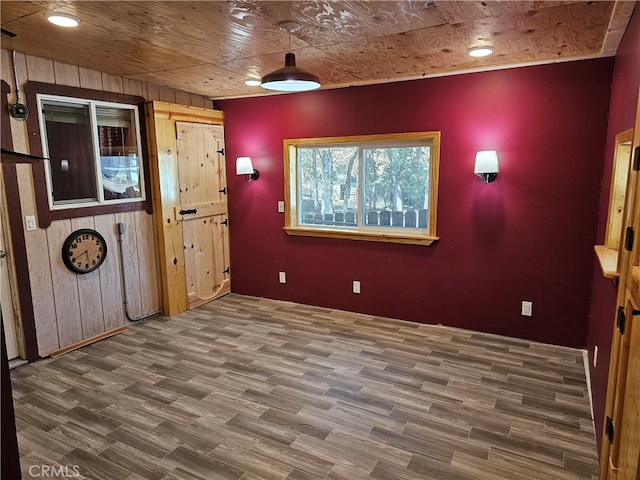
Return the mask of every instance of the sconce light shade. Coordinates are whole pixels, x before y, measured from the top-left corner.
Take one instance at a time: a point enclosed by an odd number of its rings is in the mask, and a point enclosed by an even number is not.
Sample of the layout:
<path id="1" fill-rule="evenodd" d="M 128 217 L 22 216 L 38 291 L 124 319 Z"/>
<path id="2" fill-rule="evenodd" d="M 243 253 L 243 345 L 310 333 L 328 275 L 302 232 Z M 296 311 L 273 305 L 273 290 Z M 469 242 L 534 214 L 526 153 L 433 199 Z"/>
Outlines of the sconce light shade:
<path id="1" fill-rule="evenodd" d="M 489 150 L 485 151 L 478 151 L 476 155 L 474 173 L 482 178 L 485 183 L 489 183 L 495 180 L 499 171 L 499 166 L 497 152 L 494 150 Z"/>
<path id="2" fill-rule="evenodd" d="M 236 161 L 236 175 L 246 175 L 246 181 L 257 180 L 259 177 L 259 172 L 253 168 L 252 162 L 250 157 L 238 157 Z"/>

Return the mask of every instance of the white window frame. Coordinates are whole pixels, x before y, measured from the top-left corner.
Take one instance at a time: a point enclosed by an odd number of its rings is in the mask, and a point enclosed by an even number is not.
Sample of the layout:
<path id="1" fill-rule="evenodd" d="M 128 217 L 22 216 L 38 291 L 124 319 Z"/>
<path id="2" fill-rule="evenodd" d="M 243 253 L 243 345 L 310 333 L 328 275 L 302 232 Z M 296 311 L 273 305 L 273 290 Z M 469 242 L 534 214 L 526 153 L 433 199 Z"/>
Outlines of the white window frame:
<path id="1" fill-rule="evenodd" d="M 50 210 L 60 210 L 107 205 L 142 202 L 146 201 L 145 178 L 144 167 L 142 159 L 142 147 L 138 107 L 135 105 L 46 94 L 36 94 L 39 116 L 39 125 L 41 136 L 43 157 L 49 159 L 49 151 L 43 106 L 43 102 L 48 100 L 89 106 L 90 112 L 90 125 L 93 139 L 93 150 L 94 170 L 96 178 L 97 200 L 93 201 L 85 201 L 81 199 L 76 201 L 71 200 L 64 203 L 54 204 L 53 193 L 53 183 L 50 162 L 46 160 L 45 165 L 48 202 Z M 141 197 L 105 200 L 101 170 L 99 138 L 97 122 L 96 108 L 101 106 L 133 111 L 135 120 L 136 140 L 138 149 L 140 189 Z"/>
<path id="2" fill-rule="evenodd" d="M 367 135 L 358 136 L 290 139 L 284 140 L 285 206 L 285 232 L 290 235 L 319 237 L 423 245 L 430 245 L 437 240 L 436 229 L 440 147 L 440 131 L 393 134 Z M 297 147 L 334 147 L 355 145 L 362 148 L 418 146 L 428 144 L 431 148 L 429 183 L 428 216 L 426 228 L 399 228 L 364 225 L 364 189 L 363 180 L 364 164 L 359 161 L 358 182 L 358 210 L 356 227 L 305 224 L 300 221 L 299 195 L 300 173 L 298 166 Z"/>

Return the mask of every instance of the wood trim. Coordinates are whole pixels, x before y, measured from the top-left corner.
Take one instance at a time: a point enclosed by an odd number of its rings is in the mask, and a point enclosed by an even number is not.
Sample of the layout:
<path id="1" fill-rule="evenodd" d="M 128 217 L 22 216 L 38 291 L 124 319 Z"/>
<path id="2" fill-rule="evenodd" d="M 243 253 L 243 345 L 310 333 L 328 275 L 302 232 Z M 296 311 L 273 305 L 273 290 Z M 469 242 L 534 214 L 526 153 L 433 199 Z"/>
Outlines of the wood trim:
<path id="1" fill-rule="evenodd" d="M 178 157 L 177 122 L 206 125 L 223 125 L 223 112 L 199 107 L 184 106 L 160 101 L 147 102 L 145 108 L 150 165 L 149 173 L 152 180 L 154 211 L 153 219 L 156 236 L 156 250 L 161 290 L 163 314 L 169 317 L 189 309 L 189 301 L 187 292 L 182 217 L 179 213 L 180 197 L 178 167 Z M 191 206 L 199 210 L 197 215 L 219 211 L 219 205 L 212 203 Z M 191 214 L 183 219 L 194 218 Z"/>
<path id="2" fill-rule="evenodd" d="M 312 228 L 296 227 L 284 227 L 284 231 L 289 235 L 296 236 L 304 236 L 368 241 L 429 246 L 440 238 L 438 237 L 409 235 L 403 234 L 374 232 L 370 233 L 361 230 L 351 231 L 333 229 L 323 229 L 316 227 Z"/>
<path id="3" fill-rule="evenodd" d="M 617 249 L 608 248 L 604 245 L 595 245 L 594 249 L 600 265 L 604 278 L 616 279 L 619 277 L 618 262 L 619 250 Z"/>
<path id="4" fill-rule="evenodd" d="M 151 105 L 153 109 L 155 119 L 163 119 L 167 120 L 216 125 L 223 125 L 224 117 L 224 112 L 217 110 L 213 110 L 201 107 L 179 105 L 171 103 L 158 101 L 152 101 Z"/>
<path id="5" fill-rule="evenodd" d="M 49 356 L 55 358 L 69 352 L 106 338 L 122 333 L 129 328 L 126 326 L 122 326 L 115 329 L 111 330 L 74 344 L 50 353 Z"/>
<path id="6" fill-rule="evenodd" d="M 309 138 L 287 139 L 283 140 L 284 166 L 285 223 L 284 230 L 288 235 L 344 239 L 429 246 L 439 239 L 436 235 L 440 148 L 441 132 L 437 131 L 418 132 Z M 298 222 L 297 185 L 291 180 L 298 178 L 297 157 L 297 147 L 302 146 L 331 145 L 348 145 L 352 144 L 363 146 L 380 143 L 423 141 L 428 138 L 432 144 L 432 156 L 430 160 L 428 227 L 415 233 L 391 229 L 356 228 L 352 229 L 344 229 L 319 225 L 303 225 Z"/>
<path id="7" fill-rule="evenodd" d="M 39 359 L 35 321 L 31 291 L 25 239 L 22 221 L 22 209 L 19 191 L 16 164 L 2 163 L 6 201 L 7 215 L 11 237 L 12 257 L 16 273 L 17 293 L 24 338 L 25 356 L 29 362 Z M 1 113 L 0 122 L 2 126 L 1 141 L 2 148 L 13 150 L 13 143 L 8 106 L 7 94 L 10 90 L 8 84 L 2 80 Z"/>
<path id="8" fill-rule="evenodd" d="M 140 127 L 141 149 L 145 178 L 145 187 L 146 199 L 141 201 L 113 204 L 105 204 L 87 207 L 50 210 L 47 190 L 46 175 L 46 169 L 44 163 L 33 166 L 33 177 L 39 228 L 48 228 L 53 220 L 67 219 L 142 210 L 152 214 L 152 207 L 148 155 L 145 139 L 146 128 L 144 110 L 141 106 L 146 101 L 142 97 L 111 92 L 29 81 L 24 85 L 26 101 L 32 114 L 27 119 L 30 154 L 38 156 L 43 156 L 36 94 L 47 94 L 101 101 L 137 105 Z"/>

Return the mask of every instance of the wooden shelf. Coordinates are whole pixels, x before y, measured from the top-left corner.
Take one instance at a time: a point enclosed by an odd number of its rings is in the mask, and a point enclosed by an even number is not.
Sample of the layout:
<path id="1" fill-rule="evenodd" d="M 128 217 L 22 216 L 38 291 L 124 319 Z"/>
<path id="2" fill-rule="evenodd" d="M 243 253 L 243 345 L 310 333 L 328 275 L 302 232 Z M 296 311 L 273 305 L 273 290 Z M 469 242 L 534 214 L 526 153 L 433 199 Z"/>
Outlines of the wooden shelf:
<path id="1" fill-rule="evenodd" d="M 603 245 L 595 245 L 594 249 L 600 264 L 601 269 L 605 278 L 615 279 L 619 277 L 618 264 L 618 250 L 609 248 Z"/>

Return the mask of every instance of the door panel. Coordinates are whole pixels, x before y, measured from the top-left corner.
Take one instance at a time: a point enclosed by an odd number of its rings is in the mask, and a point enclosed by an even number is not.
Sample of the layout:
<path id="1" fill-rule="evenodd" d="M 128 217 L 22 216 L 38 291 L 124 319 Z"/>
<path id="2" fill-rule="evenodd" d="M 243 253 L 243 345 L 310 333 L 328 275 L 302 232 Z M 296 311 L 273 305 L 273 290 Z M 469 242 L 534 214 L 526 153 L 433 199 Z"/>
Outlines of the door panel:
<path id="1" fill-rule="evenodd" d="M 180 207 L 175 210 L 176 220 L 181 221 L 183 231 L 186 285 L 189 309 L 197 306 L 230 292 L 229 257 L 227 222 L 226 179 L 223 153 L 224 141 L 222 126 L 177 122 L 176 126 L 180 196 Z"/>
<path id="2" fill-rule="evenodd" d="M 640 313 L 632 314 L 636 312 L 640 312 L 634 302 L 629 302 L 628 306 L 630 321 L 628 327 L 630 349 L 627 358 L 626 379 L 623 386 L 624 392 L 624 401 L 620 421 L 620 434 L 616 441 L 619 445 L 618 458 L 618 480 L 636 480 L 640 474 L 639 458 L 640 454 L 638 447 L 640 443 L 640 323 Z"/>

